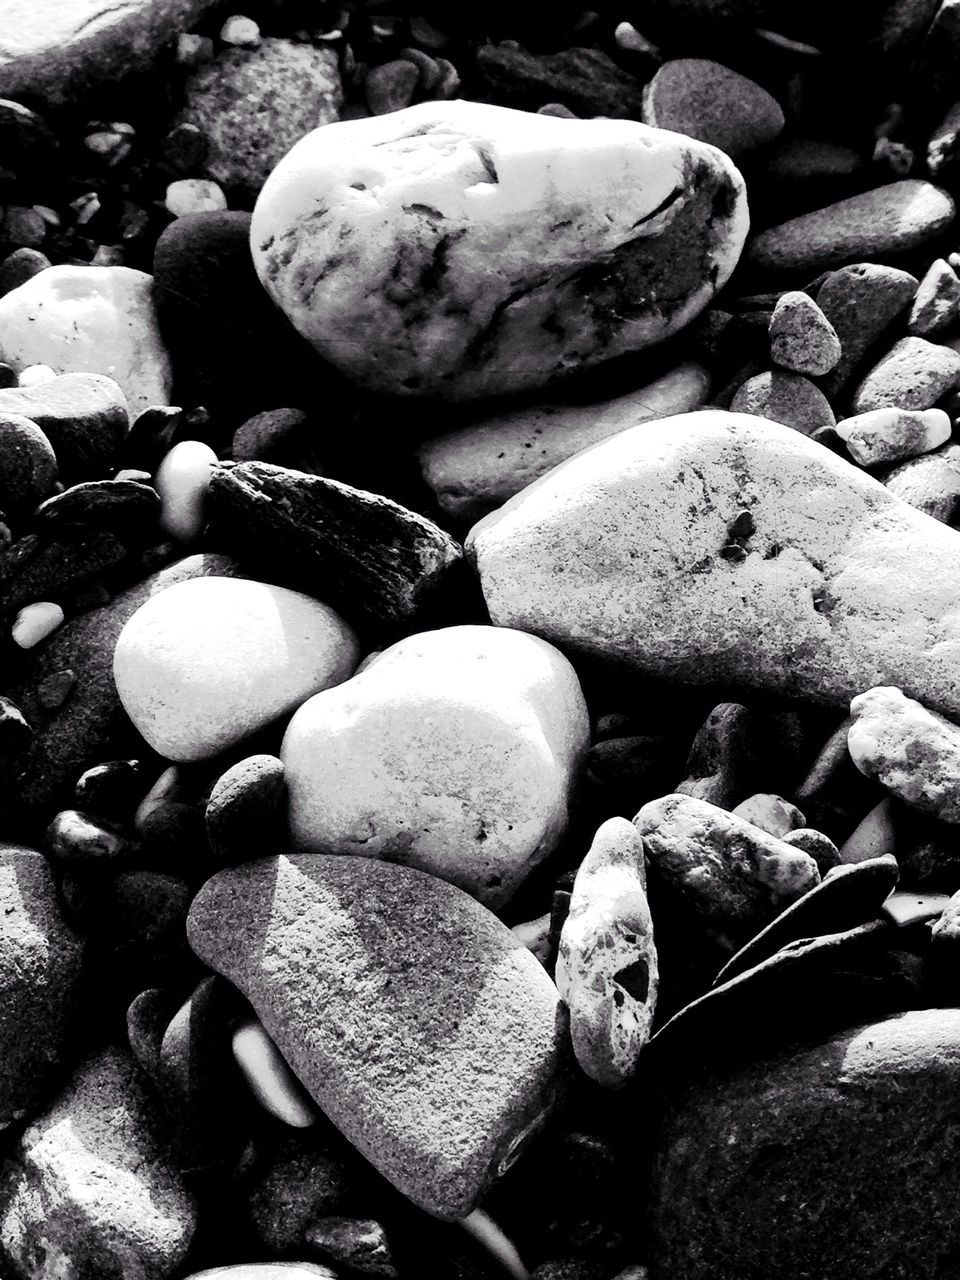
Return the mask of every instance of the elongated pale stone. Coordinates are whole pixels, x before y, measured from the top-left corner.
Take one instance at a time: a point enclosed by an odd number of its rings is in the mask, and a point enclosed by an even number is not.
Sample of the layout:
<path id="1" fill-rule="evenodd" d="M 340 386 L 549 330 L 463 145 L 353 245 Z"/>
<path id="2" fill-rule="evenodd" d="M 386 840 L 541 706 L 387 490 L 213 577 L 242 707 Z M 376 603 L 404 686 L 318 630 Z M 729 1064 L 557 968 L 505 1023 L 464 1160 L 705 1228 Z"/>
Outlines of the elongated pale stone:
<path id="1" fill-rule="evenodd" d="M 956 718 L 960 709 L 960 535 L 898 499 L 874 479 L 800 433 L 756 417 L 711 410 L 632 428 L 562 464 L 474 527 L 465 543 L 478 571 L 493 622 L 529 631 L 564 646 L 628 664 L 644 672 L 692 684 L 732 682 L 837 705 L 876 685 L 895 685 L 931 709 Z"/>
<path id="2" fill-rule="evenodd" d="M 424 103 L 382 116 L 327 125 L 303 138 L 279 164 L 262 189 L 252 219 L 251 242 L 256 269 L 269 293 L 302 335 L 343 372 L 374 391 L 460 400 L 537 388 L 564 374 L 661 341 L 694 318 L 733 271 L 747 235 L 747 212 L 742 177 L 723 151 L 689 138 L 622 119 L 570 120 L 460 100 Z"/>
<path id="3" fill-rule="evenodd" d="M 621 396 L 596 404 L 547 403 L 510 411 L 435 438 L 420 446 L 418 456 L 423 475 L 445 513 L 465 522 L 479 519 L 578 451 L 644 421 L 686 412 L 704 403 L 709 390 L 709 376 L 703 367 L 693 362 L 684 362 L 649 384 Z"/>

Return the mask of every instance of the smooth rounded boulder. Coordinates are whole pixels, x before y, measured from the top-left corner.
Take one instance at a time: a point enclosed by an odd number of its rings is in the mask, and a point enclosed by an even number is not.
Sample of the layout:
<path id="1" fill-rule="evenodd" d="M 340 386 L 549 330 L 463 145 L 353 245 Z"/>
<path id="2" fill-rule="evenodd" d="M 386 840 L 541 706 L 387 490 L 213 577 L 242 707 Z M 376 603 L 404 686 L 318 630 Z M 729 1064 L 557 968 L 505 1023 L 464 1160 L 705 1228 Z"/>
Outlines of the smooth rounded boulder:
<path id="1" fill-rule="evenodd" d="M 729 1076 L 701 1081 L 673 1094 L 672 1107 L 658 1134 L 650 1213 L 650 1280 L 715 1280 L 719 1277 L 855 1277 L 859 1280 L 934 1280 L 954 1274 L 960 1243 L 960 1130 L 956 1122 L 956 1099 L 960 1075 L 960 1010 L 937 1008 L 898 1013 L 874 1024 L 845 1030 L 820 1044 L 773 1060 L 755 1062 Z"/>
<path id="2" fill-rule="evenodd" d="M 439 1218 L 464 1218 L 545 1120 L 556 1097 L 564 1036 L 557 990 L 538 961 L 501 921 L 461 890 L 421 871 L 366 859 L 303 855 L 259 860 L 215 874 L 193 901 L 187 927 L 190 944 L 202 960 L 236 985 L 249 1000 L 275 1045 L 324 1113 L 385 1177 L 420 1207 Z"/>
<path id="3" fill-rule="evenodd" d="M 552 645 L 516 631 L 469 625 L 418 633 L 386 649 L 349 681 L 312 697 L 292 716 L 280 752 L 286 771 L 291 836 L 297 850 L 383 858 L 418 868 L 456 884 L 491 907 L 505 904 L 532 868 L 555 847 L 567 827 L 571 788 L 589 744 L 589 718 L 579 682 L 571 665 Z"/>
<path id="4" fill-rule="evenodd" d="M 696 317 L 732 273 L 744 244 L 748 220 L 743 179 L 727 155 L 706 143 L 624 119 L 570 120 L 462 100 L 428 102 L 380 116 L 325 125 L 298 142 L 267 179 L 254 210 L 250 236 L 255 266 L 268 293 L 300 332 L 327 360 L 370 391 L 462 401 L 534 389 L 568 373 L 662 341 Z"/>
<path id="5" fill-rule="evenodd" d="M 734 684 L 830 704 L 844 704 L 864 689 L 890 684 L 950 718 L 960 713 L 960 535 L 894 496 L 878 481 L 800 433 L 753 416 L 709 409 L 632 428 L 570 459 L 474 526 L 466 540 L 494 624 L 531 632 L 570 649 L 629 665 L 643 673 L 690 684 Z"/>
<path id="6" fill-rule="evenodd" d="M 331 608 L 305 595 L 271 585 L 230 578 L 210 577 L 180 583 L 146 601 L 126 623 L 115 645 L 113 672 L 120 701 L 139 732 L 156 752 L 180 763 L 211 758 L 293 709 L 319 690 L 348 678 L 360 655 L 354 633 Z"/>

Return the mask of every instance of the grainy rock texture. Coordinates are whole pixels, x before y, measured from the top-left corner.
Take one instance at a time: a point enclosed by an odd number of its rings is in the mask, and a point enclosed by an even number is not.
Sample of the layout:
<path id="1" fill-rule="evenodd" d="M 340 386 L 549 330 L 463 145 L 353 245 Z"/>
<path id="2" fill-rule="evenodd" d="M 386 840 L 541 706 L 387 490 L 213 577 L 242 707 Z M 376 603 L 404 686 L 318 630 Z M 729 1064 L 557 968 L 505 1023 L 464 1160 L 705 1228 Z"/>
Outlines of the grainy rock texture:
<path id="1" fill-rule="evenodd" d="M 250 232 L 254 261 L 264 285 L 298 330 L 333 364 L 371 390 L 461 400 L 541 387 L 559 376 L 664 339 L 697 315 L 733 270 L 745 238 L 747 217 L 742 179 L 730 160 L 714 148 L 630 121 L 560 119 L 465 101 L 426 103 L 385 116 L 330 125 L 304 138 L 275 169 L 258 199 Z"/>
<path id="2" fill-rule="evenodd" d="M 845 391 L 870 349 L 911 302 L 917 290 L 917 279 L 908 273 L 893 267 L 860 262 L 830 273 L 816 294 L 816 301 L 839 337 L 842 351 L 838 364 L 822 379 L 822 388 L 831 397 Z"/>
<path id="3" fill-rule="evenodd" d="M 47 1280 L 51 1275 L 71 1280 L 110 1276 L 120 1280 L 162 1280 L 173 1273 L 187 1251 L 196 1223 L 192 1197 L 167 1159 L 163 1135 L 163 1118 L 136 1065 L 127 1053 L 111 1047 L 81 1066 L 57 1101 L 26 1129 L 0 1183 L 0 1249 L 18 1277 L 28 1280 Z"/>
<path id="4" fill-rule="evenodd" d="M 759 85 L 720 63 L 700 58 L 681 58 L 665 62 L 645 88 L 643 120 L 649 125 L 681 133 L 717 147 L 734 157 L 775 140 L 784 129 L 784 115 L 777 101 Z"/>
<path id="5" fill-rule="evenodd" d="M 898 341 L 868 373 L 855 393 L 852 405 L 854 413 L 859 414 L 886 407 L 914 410 L 928 409 L 960 382 L 960 354 L 948 346 L 917 337 L 906 337 Z"/>
<path id="6" fill-rule="evenodd" d="M 309 699 L 292 717 L 281 748 L 288 786 L 290 831 L 297 849 L 386 859 L 407 864 L 451 881 L 493 907 L 507 902 L 530 870 L 554 848 L 566 830 L 572 788 L 589 742 L 589 724 L 581 687 L 571 664 L 555 649 L 532 635 L 480 626 L 453 626 L 408 637 L 378 655 L 351 680 Z"/>
<path id="7" fill-rule="evenodd" d="M 558 995 L 541 965 L 501 922 L 462 891 L 422 872 L 369 859 L 304 856 L 260 861 L 216 874 L 195 898 L 187 925 L 191 944 L 201 958 L 241 988 L 288 1062 L 322 1109 L 372 1163 L 419 1206 L 440 1217 L 459 1218 L 470 1211 L 522 1142 L 545 1118 L 555 1095 L 561 1052 Z"/>
<path id="8" fill-rule="evenodd" d="M 0 388 L 0 412 L 21 415 L 36 423 L 50 441 L 56 453 L 59 479 L 66 484 L 101 477 L 114 464 L 129 429 L 128 404 L 123 390 L 112 378 L 93 373 L 67 373 L 35 386 Z"/>
<path id="9" fill-rule="evenodd" d="M 897 499 L 871 477 L 795 431 L 744 415 L 704 411 L 626 431 L 563 464 L 475 526 L 465 544 L 477 566 L 493 622 L 523 629 L 563 645 L 681 682 L 742 684 L 838 705 L 873 685 L 894 684 L 932 709 L 960 716 L 960 685 L 956 659 L 960 637 L 955 601 L 960 588 L 957 533 Z M 735 542 L 741 528 L 753 530 Z"/>
<path id="10" fill-rule="evenodd" d="M 695 1085 L 681 1098 L 661 1131 L 651 1216 L 651 1280 L 714 1280 L 718 1277 L 869 1277 L 873 1280 L 932 1279 L 950 1274 L 960 1242 L 960 1135 L 954 1120 L 957 1083 L 960 1072 L 960 1010 L 927 1009 L 896 1014 L 876 1023 L 843 1031 L 819 1045 Z"/>

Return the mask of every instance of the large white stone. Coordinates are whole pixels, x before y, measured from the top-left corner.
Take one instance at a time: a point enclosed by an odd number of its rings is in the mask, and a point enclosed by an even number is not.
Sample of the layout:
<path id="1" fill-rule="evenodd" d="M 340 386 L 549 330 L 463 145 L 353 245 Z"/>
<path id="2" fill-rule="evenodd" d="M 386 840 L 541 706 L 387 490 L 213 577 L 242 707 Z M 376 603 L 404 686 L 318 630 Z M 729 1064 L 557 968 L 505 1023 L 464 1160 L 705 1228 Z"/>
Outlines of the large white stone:
<path id="1" fill-rule="evenodd" d="M 331 608 L 303 594 L 283 588 L 245 580 L 211 577 L 180 583 L 150 599 L 138 609 L 121 631 L 114 654 L 114 675 L 121 702 L 139 732 L 156 751 L 172 760 L 183 762 L 213 757 L 291 710 L 318 691 L 346 679 L 354 670 L 359 654 L 354 633 Z"/>
<path id="2" fill-rule="evenodd" d="M 172 378 L 169 358 L 157 328 L 152 296 L 152 276 L 133 268 L 60 265 L 46 268 L 0 299 L 0 354 L 17 372 L 30 365 L 45 364 L 58 373 L 94 373 L 110 376 L 124 391 L 133 417 L 150 405 L 169 405 Z"/>
<path id="3" fill-rule="evenodd" d="M 677 331 L 700 312 L 735 267 L 748 229 L 743 179 L 727 155 L 705 143 L 628 120 L 570 120 L 466 101 L 427 102 L 387 115 L 326 125 L 303 138 L 276 167 L 257 200 L 250 232 L 254 261 L 264 286 L 296 327 L 329 361 L 371 390 L 463 400 L 536 387 L 577 369 L 647 346 Z"/>
<path id="4" fill-rule="evenodd" d="M 456 626 L 411 636 L 385 650 L 352 679 L 307 701 L 290 721 L 280 753 L 286 767 L 291 834 L 297 849 L 386 859 L 424 870 L 458 885 L 489 906 L 504 904 L 535 864 L 553 849 L 566 828 L 571 785 L 589 742 L 589 720 L 580 686 L 571 664 L 552 646 L 520 632 L 477 626 Z"/>
<path id="5" fill-rule="evenodd" d="M 571 458 L 473 527 L 465 543 L 478 568 L 490 615 L 497 625 L 521 628 L 565 646 L 624 662 L 652 675 L 690 683 L 742 684 L 837 705 L 876 685 L 894 685 L 932 709 L 954 718 L 960 713 L 960 534 L 893 496 L 878 481 L 800 433 L 756 417 L 710 409 L 633 428 Z"/>

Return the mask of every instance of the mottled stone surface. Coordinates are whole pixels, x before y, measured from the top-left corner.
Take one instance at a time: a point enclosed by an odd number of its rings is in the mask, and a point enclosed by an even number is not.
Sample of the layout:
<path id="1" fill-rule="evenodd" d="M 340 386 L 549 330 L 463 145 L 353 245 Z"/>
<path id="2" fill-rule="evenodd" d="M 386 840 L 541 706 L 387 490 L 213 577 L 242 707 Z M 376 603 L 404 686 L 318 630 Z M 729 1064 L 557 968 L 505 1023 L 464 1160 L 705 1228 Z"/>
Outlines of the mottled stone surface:
<path id="1" fill-rule="evenodd" d="M 300 141 L 263 186 L 250 231 L 255 264 L 266 289 L 300 332 L 333 364 L 371 390 L 461 400 L 540 387 L 564 374 L 662 340 L 698 314 L 733 270 L 745 238 L 747 218 L 742 178 L 727 157 L 712 147 L 630 121 L 561 119 L 464 101 L 426 103 L 384 116 L 330 125 Z"/>
<path id="2" fill-rule="evenodd" d="M 325 1113 L 368 1160 L 413 1201 L 437 1216 L 456 1219 L 468 1213 L 549 1111 L 555 1096 L 562 1043 L 557 990 L 539 963 L 505 925 L 463 891 L 416 870 L 366 859 L 307 855 L 264 860 L 220 873 L 207 882 L 192 905 L 187 931 L 194 951 L 244 992 L 287 1061 Z"/>

